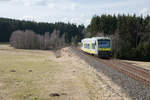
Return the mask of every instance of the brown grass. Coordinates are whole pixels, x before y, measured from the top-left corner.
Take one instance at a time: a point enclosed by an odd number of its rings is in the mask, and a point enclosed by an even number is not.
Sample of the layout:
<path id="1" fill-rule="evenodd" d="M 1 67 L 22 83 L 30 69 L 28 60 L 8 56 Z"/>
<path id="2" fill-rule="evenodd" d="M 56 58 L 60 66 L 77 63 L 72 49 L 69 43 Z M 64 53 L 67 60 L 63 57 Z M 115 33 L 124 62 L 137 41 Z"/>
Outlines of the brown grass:
<path id="1" fill-rule="evenodd" d="M 86 63 L 81 59 L 70 52 L 69 52 L 68 48 L 65 48 L 60 51 L 59 52 L 59 57 L 57 57 L 57 52 L 37 50 L 24 50 L 14 49 L 7 44 L 1 44 L 0 47 L 0 100 L 103 100 L 107 99 L 112 100 L 118 100 L 125 96 L 124 95 L 123 93 L 122 97 L 118 97 L 110 91 L 104 87 L 107 85 L 103 83 L 97 76 L 97 75 L 93 69 Z M 60 94 L 57 97 L 56 94 Z"/>
<path id="2" fill-rule="evenodd" d="M 131 64 L 136 66 L 144 68 L 150 70 L 150 62 L 137 61 L 135 61 L 123 60 L 123 61 Z"/>

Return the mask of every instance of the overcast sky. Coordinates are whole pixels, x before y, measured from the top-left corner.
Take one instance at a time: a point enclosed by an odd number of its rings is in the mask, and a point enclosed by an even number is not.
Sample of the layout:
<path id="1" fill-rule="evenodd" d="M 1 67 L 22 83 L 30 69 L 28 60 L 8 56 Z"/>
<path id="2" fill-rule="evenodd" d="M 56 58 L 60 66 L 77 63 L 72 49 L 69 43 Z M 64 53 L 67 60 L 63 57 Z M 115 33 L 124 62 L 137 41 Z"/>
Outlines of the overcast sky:
<path id="1" fill-rule="evenodd" d="M 123 14 L 121 13 L 128 14 L 132 14 L 136 13 L 137 15 L 141 15 L 142 13 L 145 17 L 148 13 L 150 16 L 150 0 L 0 0 L 0 17 L 4 17 L 11 18 L 36 21 L 41 22 L 59 22 L 57 21 L 65 22 L 69 22 L 77 24 L 82 24 L 87 25 L 89 24 L 91 19 L 94 15 L 109 14 Z"/>

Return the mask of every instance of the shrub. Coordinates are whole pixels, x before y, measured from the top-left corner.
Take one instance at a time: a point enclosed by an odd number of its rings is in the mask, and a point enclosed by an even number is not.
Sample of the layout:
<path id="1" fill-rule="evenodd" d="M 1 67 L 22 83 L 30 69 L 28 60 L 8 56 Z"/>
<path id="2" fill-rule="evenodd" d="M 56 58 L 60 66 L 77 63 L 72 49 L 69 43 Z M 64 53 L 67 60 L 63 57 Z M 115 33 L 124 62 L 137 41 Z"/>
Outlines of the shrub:
<path id="1" fill-rule="evenodd" d="M 36 34 L 36 33 L 30 30 L 26 30 L 24 31 L 16 30 L 18 31 L 14 31 L 11 36 L 10 41 L 11 46 L 12 46 L 19 49 L 55 49 L 63 47 L 65 44 L 64 36 L 60 37 L 60 32 L 56 30 L 55 30 L 50 34 L 49 32 L 45 32 L 44 36 Z"/>

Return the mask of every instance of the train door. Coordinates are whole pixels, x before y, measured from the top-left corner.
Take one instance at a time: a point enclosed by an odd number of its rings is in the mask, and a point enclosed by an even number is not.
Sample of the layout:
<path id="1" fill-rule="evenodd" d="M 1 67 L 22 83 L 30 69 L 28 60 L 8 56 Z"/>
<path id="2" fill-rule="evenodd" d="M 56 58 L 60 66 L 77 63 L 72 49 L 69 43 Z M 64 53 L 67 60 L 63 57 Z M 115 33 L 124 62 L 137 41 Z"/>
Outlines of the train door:
<path id="1" fill-rule="evenodd" d="M 91 46 L 92 52 L 93 54 L 97 54 L 96 51 L 96 41 L 92 41 Z"/>

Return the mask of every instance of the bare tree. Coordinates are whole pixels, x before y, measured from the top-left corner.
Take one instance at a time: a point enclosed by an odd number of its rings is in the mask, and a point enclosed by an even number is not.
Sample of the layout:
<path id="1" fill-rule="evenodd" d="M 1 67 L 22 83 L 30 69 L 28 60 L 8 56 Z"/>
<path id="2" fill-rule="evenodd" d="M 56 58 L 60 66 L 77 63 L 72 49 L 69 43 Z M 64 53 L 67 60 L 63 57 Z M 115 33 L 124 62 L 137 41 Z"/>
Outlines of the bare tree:
<path id="1" fill-rule="evenodd" d="M 44 36 L 40 35 L 37 34 L 30 30 L 21 31 L 19 30 L 14 32 L 13 32 L 10 39 L 10 42 L 13 47 L 21 49 L 54 49 L 63 47 L 65 44 L 65 38 L 64 34 L 61 38 L 60 35 L 60 31 L 54 30 L 51 34 L 51 36 L 49 32 L 45 32 Z"/>

